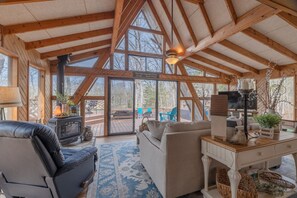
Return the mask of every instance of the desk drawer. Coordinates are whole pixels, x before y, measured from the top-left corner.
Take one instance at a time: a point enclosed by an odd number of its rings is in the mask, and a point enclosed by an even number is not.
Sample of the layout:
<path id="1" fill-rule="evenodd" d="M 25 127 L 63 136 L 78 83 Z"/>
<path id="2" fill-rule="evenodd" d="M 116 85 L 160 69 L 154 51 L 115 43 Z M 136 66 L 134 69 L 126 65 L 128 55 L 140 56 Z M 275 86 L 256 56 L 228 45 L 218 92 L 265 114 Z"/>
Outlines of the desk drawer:
<path id="1" fill-rule="evenodd" d="M 294 151 L 297 151 L 297 140 L 293 140 L 295 141 L 290 141 L 279 144 L 275 146 L 276 155 L 277 154 L 281 154 L 290 153 Z"/>
<path id="2" fill-rule="evenodd" d="M 237 163 L 241 165 L 244 165 L 252 163 L 263 160 L 267 159 L 275 155 L 275 147 L 273 146 L 267 146 L 269 147 L 260 148 L 248 151 L 246 151 L 238 153 L 238 159 Z"/>

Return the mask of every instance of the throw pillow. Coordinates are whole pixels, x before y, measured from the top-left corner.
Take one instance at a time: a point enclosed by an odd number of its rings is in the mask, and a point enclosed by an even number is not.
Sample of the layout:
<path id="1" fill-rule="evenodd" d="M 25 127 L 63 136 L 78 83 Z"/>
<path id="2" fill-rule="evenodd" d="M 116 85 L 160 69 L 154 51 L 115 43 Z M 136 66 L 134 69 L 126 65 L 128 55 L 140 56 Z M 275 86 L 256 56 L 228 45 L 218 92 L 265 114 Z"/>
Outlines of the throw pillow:
<path id="1" fill-rule="evenodd" d="M 191 131 L 199 130 L 210 129 L 211 127 L 211 122 L 209 121 L 197 121 L 195 122 L 183 122 L 169 123 L 166 127 L 164 131 L 166 133 L 182 132 Z"/>
<path id="2" fill-rule="evenodd" d="M 162 122 L 154 120 L 149 120 L 147 123 L 148 128 L 151 133 L 151 136 L 161 141 L 162 136 L 167 123 L 170 123 L 168 122 Z"/>

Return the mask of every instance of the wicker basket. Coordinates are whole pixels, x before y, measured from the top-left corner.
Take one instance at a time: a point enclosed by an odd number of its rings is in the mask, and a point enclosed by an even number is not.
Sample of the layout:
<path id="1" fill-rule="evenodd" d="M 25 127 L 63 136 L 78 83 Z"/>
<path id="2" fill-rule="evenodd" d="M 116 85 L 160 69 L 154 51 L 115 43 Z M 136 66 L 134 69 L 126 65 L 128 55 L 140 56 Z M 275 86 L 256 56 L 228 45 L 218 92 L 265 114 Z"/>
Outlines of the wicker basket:
<path id="1" fill-rule="evenodd" d="M 254 182 L 251 176 L 250 176 L 246 174 L 241 174 L 241 180 L 238 187 L 237 193 L 237 197 L 240 198 L 257 198 L 258 196 L 255 183 Z M 231 190 L 229 178 L 227 174 L 227 170 L 218 168 L 217 170 L 216 179 L 217 188 L 219 193 L 225 198 L 231 198 Z"/>
<path id="2" fill-rule="evenodd" d="M 142 132 L 146 130 L 149 130 L 147 125 L 148 124 L 144 122 L 144 119 L 146 118 L 148 122 L 149 118 L 148 117 L 143 117 L 141 125 L 139 127 L 139 132 Z"/>

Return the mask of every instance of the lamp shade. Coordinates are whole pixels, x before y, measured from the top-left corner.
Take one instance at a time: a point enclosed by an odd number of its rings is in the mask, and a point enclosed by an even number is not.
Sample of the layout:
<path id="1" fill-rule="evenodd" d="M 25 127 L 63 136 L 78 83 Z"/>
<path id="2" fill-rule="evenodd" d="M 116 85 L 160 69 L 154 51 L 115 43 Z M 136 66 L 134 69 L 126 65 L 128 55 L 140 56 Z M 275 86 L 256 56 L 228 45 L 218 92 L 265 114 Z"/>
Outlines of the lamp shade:
<path id="1" fill-rule="evenodd" d="M 176 64 L 179 60 L 177 54 L 178 54 L 176 50 L 174 49 L 168 49 L 170 50 L 166 51 L 166 55 L 167 59 L 166 57 L 166 62 L 171 65 L 172 65 Z"/>
<path id="2" fill-rule="evenodd" d="M 22 103 L 19 88 L 17 87 L 0 87 L 0 108 L 13 107 L 22 106 Z"/>

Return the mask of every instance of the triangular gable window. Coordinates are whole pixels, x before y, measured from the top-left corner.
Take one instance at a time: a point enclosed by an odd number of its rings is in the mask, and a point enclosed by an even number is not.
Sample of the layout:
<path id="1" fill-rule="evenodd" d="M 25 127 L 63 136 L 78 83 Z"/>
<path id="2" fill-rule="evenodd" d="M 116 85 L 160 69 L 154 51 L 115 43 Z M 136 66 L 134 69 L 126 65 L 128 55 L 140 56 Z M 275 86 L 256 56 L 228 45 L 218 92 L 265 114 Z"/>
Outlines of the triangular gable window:
<path id="1" fill-rule="evenodd" d="M 142 11 L 140 11 L 140 12 L 132 24 L 134 26 L 140 27 L 142 28 L 151 29 L 146 17 Z"/>
<path id="2" fill-rule="evenodd" d="M 92 58 L 76 62 L 68 64 L 68 66 L 77 67 L 81 67 L 92 68 L 97 61 L 98 59 L 98 57 L 93 57 L 95 58 Z"/>
<path id="3" fill-rule="evenodd" d="M 108 59 L 105 64 L 104 63 L 103 69 L 108 69 L 109 71 L 110 67 L 110 59 Z"/>
<path id="4" fill-rule="evenodd" d="M 189 76 L 204 76 L 204 71 L 192 68 L 193 67 L 185 66 L 186 71 Z"/>
<path id="5" fill-rule="evenodd" d="M 218 78 L 218 76 L 208 73 L 206 73 L 206 77 Z"/>
<path id="6" fill-rule="evenodd" d="M 117 49 L 121 50 L 125 50 L 125 38 L 123 37 L 116 48 Z"/>
<path id="7" fill-rule="evenodd" d="M 81 84 L 85 78 L 84 76 L 65 76 L 64 81 L 64 94 L 68 96 L 73 96 L 76 91 Z M 52 78 L 52 95 L 56 95 L 57 80 L 57 76 L 55 75 L 53 75 Z"/>
<path id="8" fill-rule="evenodd" d="M 104 78 L 97 78 L 96 80 L 89 90 L 86 94 L 88 96 L 104 96 Z"/>

